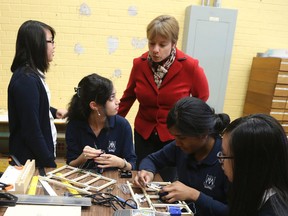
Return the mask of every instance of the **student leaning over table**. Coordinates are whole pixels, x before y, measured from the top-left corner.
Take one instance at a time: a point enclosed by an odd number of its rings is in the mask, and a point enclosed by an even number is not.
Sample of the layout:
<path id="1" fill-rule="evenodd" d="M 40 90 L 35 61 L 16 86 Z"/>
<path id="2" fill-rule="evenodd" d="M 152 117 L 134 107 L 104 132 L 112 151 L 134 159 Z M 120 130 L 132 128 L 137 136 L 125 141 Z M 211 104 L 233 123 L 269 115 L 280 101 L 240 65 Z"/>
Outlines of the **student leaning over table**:
<path id="1" fill-rule="evenodd" d="M 54 123 L 54 118 L 61 118 L 65 117 L 67 111 L 64 109 L 56 109 L 50 106 L 50 91 L 45 80 L 45 73 L 48 71 L 50 63 L 53 59 L 55 48 L 54 40 L 55 36 L 55 30 L 50 26 L 39 21 L 29 20 L 22 24 L 18 31 L 16 45 L 16 52 L 11 66 L 12 76 L 8 88 L 8 107 L 9 129 L 10 133 L 9 140 L 9 153 L 15 156 L 21 164 L 25 164 L 28 159 L 35 159 L 37 167 L 56 167 L 55 159 L 56 153 L 55 149 L 56 145 L 57 132 Z"/>
<path id="2" fill-rule="evenodd" d="M 217 154 L 221 151 L 221 138 L 219 135 L 231 120 L 227 114 L 215 114 L 213 109 L 200 99 L 192 97 L 181 98 L 170 111 L 167 118 L 167 126 L 171 134 L 175 136 L 175 140 L 160 150 L 144 158 L 140 164 L 140 170 L 135 178 L 135 184 L 143 186 L 152 181 L 158 170 L 164 167 L 173 165 L 177 167 L 178 176 L 178 180 L 162 188 L 162 192 L 169 192 L 162 198 L 171 204 L 177 200 L 186 201 L 190 208 L 195 214 L 195 216 L 221 216 L 228 215 L 228 209 L 226 199 L 226 194 L 228 186 L 228 181 L 217 158 Z"/>
<path id="3" fill-rule="evenodd" d="M 136 156 L 132 139 L 132 130 L 128 121 L 117 114 L 119 106 L 119 101 L 116 97 L 116 92 L 110 80 L 94 73 L 83 78 L 75 89 L 76 92 L 72 98 L 68 110 L 68 122 L 66 132 L 67 154 L 67 164 L 76 167 L 95 169 L 118 168 L 128 170 L 135 169 L 136 163 Z M 103 149 L 106 153 L 102 154 Z"/>

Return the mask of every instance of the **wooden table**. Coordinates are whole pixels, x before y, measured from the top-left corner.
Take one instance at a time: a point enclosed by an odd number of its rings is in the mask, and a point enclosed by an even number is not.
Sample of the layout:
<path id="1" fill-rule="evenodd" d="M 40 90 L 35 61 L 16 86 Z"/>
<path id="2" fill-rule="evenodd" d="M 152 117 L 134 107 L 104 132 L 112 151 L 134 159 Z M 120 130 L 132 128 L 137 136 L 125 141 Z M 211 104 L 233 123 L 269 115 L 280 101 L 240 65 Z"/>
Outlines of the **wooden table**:
<path id="1" fill-rule="evenodd" d="M 136 170 L 132 172 L 132 178 L 120 178 L 119 175 L 118 171 L 105 171 L 102 176 L 105 176 L 109 178 L 117 180 L 116 184 L 113 185 L 113 188 L 110 193 L 114 195 L 116 195 L 126 200 L 132 197 L 128 194 L 124 194 L 118 187 L 122 184 L 126 184 L 127 181 L 131 182 L 133 181 L 136 174 Z M 97 205 L 93 205 L 90 207 L 82 207 L 81 214 L 83 216 L 95 216 L 99 215 L 104 216 L 109 216 L 113 215 L 114 211 L 111 207 L 106 207 Z M 54 190 L 59 196 L 63 196 L 64 192 L 68 191 L 66 188 L 49 184 L 53 187 Z M 44 191 L 42 187 L 43 186 L 38 186 L 36 194 L 39 195 L 44 195 Z M 0 207 L 0 216 L 4 215 L 5 212 L 7 208 L 5 207 Z M 156 174 L 155 181 L 161 181 L 161 176 L 157 175 Z M 106 192 L 108 188 L 104 188 L 101 192 Z M 53 169 L 46 169 L 46 172 L 48 172 L 52 170 Z M 41 185 L 39 181 L 37 185 Z M 120 206 L 119 209 L 121 209 Z"/>

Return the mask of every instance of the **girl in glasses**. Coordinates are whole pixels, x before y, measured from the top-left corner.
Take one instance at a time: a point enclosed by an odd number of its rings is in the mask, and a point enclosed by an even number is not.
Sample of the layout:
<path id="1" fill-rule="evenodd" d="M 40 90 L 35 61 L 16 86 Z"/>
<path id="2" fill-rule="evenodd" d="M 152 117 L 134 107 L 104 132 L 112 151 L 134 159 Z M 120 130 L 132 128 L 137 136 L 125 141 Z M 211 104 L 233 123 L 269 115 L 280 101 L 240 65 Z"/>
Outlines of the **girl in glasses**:
<path id="1" fill-rule="evenodd" d="M 223 137 L 222 149 L 224 154 L 234 158 L 232 159 L 223 161 L 223 167 L 226 175 L 231 182 L 230 211 L 230 216 L 284 216 L 288 215 L 288 145 L 286 135 L 282 127 L 277 120 L 270 116 L 263 114 L 255 114 L 236 119 L 226 128 Z"/>
<path id="2" fill-rule="evenodd" d="M 35 159 L 37 167 L 56 167 L 55 159 L 56 153 L 55 151 L 57 134 L 56 128 L 54 124 L 54 118 L 64 118 L 66 114 L 66 109 L 56 109 L 50 106 L 50 91 L 45 79 L 46 72 L 48 71 L 50 63 L 53 59 L 55 48 L 54 44 L 55 30 L 50 26 L 39 21 L 29 20 L 22 24 L 18 31 L 16 43 L 16 52 L 11 66 L 12 76 L 8 88 L 8 110 L 10 137 L 9 138 L 9 153 L 13 155 L 23 164 L 29 159 Z"/>

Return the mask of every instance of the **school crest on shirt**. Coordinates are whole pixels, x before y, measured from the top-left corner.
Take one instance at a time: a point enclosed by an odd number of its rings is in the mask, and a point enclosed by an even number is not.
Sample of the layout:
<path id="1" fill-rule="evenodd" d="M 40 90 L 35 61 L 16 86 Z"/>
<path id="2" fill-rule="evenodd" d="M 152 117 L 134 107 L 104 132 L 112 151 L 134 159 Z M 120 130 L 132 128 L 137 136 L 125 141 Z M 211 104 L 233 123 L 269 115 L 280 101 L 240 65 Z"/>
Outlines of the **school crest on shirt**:
<path id="1" fill-rule="evenodd" d="M 203 182 L 204 188 L 212 190 L 215 186 L 216 177 L 211 175 L 208 175 L 207 173 L 205 181 Z"/>
<path id="2" fill-rule="evenodd" d="M 108 146 L 107 150 L 108 148 L 108 152 L 115 152 L 116 150 L 116 141 L 110 141 L 109 139 L 108 143 L 109 142 Z"/>

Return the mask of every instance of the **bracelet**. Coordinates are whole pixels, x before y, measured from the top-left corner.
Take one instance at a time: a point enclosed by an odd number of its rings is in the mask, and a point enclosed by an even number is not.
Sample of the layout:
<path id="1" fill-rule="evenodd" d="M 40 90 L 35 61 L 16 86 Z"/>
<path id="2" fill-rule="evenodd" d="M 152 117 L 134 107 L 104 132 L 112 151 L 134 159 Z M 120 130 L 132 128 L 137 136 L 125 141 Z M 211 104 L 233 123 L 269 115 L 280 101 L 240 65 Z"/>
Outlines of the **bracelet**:
<path id="1" fill-rule="evenodd" d="M 124 164 L 124 166 L 120 169 L 125 169 L 128 165 L 128 163 L 125 158 L 123 158 Z"/>

